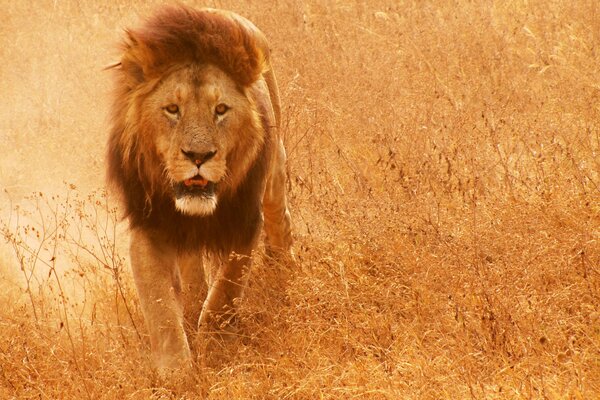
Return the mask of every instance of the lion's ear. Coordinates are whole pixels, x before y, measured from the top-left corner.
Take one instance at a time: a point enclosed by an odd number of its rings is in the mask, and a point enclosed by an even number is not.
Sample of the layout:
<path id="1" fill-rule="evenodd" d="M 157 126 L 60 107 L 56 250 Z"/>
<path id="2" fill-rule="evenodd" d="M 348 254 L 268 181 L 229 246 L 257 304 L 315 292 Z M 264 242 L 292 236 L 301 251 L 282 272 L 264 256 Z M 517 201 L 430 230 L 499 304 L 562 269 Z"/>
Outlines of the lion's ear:
<path id="1" fill-rule="evenodd" d="M 137 39 L 135 31 L 125 30 L 125 39 L 122 45 L 123 55 L 121 61 L 121 68 L 127 80 L 131 86 L 135 86 L 147 80 L 148 71 L 153 62 L 152 57 L 152 53 L 143 42 Z"/>

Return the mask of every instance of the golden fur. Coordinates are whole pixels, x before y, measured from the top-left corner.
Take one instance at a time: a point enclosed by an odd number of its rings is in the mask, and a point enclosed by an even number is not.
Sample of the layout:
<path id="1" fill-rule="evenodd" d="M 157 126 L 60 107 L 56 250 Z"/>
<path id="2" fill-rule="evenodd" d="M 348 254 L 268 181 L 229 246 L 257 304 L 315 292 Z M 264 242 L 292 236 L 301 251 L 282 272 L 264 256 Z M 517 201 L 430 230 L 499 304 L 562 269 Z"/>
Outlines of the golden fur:
<path id="1" fill-rule="evenodd" d="M 291 254 L 291 223 L 284 190 L 285 176 L 285 152 L 276 129 L 279 117 L 279 98 L 266 40 L 263 34 L 247 20 L 230 12 L 206 9 L 198 10 L 178 6 L 164 8 L 138 29 L 128 31 L 122 46 L 122 58 L 116 70 L 116 85 L 113 108 L 113 125 L 108 144 L 108 178 L 120 195 L 132 230 L 131 261 L 140 301 L 150 333 L 152 349 L 160 369 L 176 367 L 189 360 L 190 352 L 184 328 L 184 317 L 203 328 L 214 329 L 231 316 L 234 299 L 242 294 L 244 268 L 248 266 L 264 221 L 268 249 L 276 254 Z M 202 286 L 203 280 L 208 291 L 200 316 L 187 312 L 194 309 Z M 202 255 L 210 253 L 221 262 L 203 272 Z M 192 304 L 182 304 L 182 299 L 191 299 Z"/>

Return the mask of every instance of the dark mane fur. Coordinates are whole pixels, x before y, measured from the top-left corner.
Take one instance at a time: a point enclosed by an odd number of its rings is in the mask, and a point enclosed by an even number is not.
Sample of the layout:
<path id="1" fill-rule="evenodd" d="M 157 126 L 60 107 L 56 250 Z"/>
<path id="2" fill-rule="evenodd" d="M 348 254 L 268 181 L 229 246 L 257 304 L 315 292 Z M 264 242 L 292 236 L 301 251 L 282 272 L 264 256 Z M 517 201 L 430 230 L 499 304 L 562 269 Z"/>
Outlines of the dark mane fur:
<path id="1" fill-rule="evenodd" d="M 146 79 L 160 75 L 173 64 L 212 62 L 231 76 L 242 86 L 247 86 L 257 80 L 262 71 L 265 56 L 261 51 L 256 39 L 241 23 L 228 16 L 204 10 L 197 10 L 181 6 L 170 6 L 162 9 L 147 21 L 141 28 L 127 31 L 129 38 L 124 44 L 125 54 L 122 60 L 122 66 L 126 69 L 142 68 L 137 73 L 143 74 Z M 133 69 L 130 73 L 136 73 Z"/>

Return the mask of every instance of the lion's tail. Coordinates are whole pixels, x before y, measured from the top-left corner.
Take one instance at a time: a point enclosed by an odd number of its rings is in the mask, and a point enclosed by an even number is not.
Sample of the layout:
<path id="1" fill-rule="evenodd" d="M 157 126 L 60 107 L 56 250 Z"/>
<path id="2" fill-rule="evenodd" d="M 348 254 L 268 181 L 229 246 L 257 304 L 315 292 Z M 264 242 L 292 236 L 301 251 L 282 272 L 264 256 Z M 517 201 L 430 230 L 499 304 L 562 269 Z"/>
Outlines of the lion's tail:
<path id="1" fill-rule="evenodd" d="M 279 128 L 281 123 L 281 109 L 279 91 L 277 82 L 273 68 L 269 60 L 268 59 L 267 64 L 268 69 L 263 73 L 264 78 L 268 87 L 270 97 L 275 118 L 275 123 L 277 128 Z"/>

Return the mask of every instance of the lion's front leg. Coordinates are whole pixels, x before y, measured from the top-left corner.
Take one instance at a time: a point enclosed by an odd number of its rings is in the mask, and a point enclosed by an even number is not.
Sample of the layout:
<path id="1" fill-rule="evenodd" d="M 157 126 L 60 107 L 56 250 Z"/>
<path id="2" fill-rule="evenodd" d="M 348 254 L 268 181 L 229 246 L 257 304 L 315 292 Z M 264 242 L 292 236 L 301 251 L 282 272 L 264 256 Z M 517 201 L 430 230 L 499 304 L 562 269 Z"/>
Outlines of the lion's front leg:
<path id="1" fill-rule="evenodd" d="M 178 262 L 181 280 L 182 298 L 184 313 L 185 329 L 188 334 L 188 338 L 196 333 L 198 326 L 198 322 L 201 310 L 207 291 L 207 286 L 205 278 L 203 257 L 200 251 L 179 253 Z"/>
<path id="2" fill-rule="evenodd" d="M 184 330 L 183 319 L 183 311 L 180 298 L 181 292 L 179 273 L 176 267 L 176 253 L 175 249 L 151 233 L 140 229 L 132 231 L 130 253 L 134 278 L 146 324 L 150 334 L 152 352 L 160 372 L 162 372 L 188 365 L 191 359 L 190 351 Z"/>
<path id="3" fill-rule="evenodd" d="M 235 306 L 234 301 L 242 296 L 246 281 L 246 274 L 251 262 L 251 250 L 249 249 L 243 254 L 233 253 L 219 265 L 213 267 L 209 277 L 208 288 L 208 293 L 199 320 L 199 330 L 221 334 L 231 327 L 231 322 L 235 315 Z"/>

